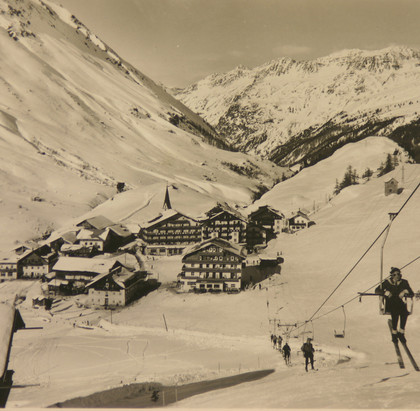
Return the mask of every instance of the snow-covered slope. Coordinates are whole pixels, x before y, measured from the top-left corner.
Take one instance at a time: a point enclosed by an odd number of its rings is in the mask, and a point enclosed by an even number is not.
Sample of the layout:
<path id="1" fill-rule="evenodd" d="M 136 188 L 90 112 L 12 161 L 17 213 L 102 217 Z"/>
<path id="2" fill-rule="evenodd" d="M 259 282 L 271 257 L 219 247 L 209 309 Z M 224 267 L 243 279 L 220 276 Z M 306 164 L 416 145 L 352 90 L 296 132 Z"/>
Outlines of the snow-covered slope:
<path id="1" fill-rule="evenodd" d="M 310 164 L 325 158 L 348 141 L 356 141 L 370 135 L 388 136 L 408 150 L 418 161 L 419 147 L 420 90 L 416 86 L 420 80 L 420 52 L 406 47 L 391 47 L 378 51 L 345 50 L 313 61 L 296 61 L 289 58 L 282 58 L 252 69 L 239 67 L 227 73 L 213 74 L 181 91 L 177 90 L 174 94 L 189 107 L 201 115 L 226 137 L 229 142 L 242 151 L 259 153 L 282 164 L 292 164 L 299 162 Z"/>
<path id="2" fill-rule="evenodd" d="M 204 191 L 214 185 L 217 191 L 232 186 L 241 187 L 248 201 L 259 185 L 269 186 L 280 172 L 276 167 L 244 155 L 218 149 L 226 146 L 213 129 L 198 116 L 121 58 L 69 12 L 52 2 L 37 0 L 0 0 L 0 176 L 0 226 L 9 233 L 0 240 L 0 246 L 38 236 L 64 223 L 68 218 L 80 215 L 115 194 L 117 182 L 124 182 L 128 189 L 146 187 L 160 182 L 159 191 L 166 182 L 175 182 Z M 231 169 L 235 166 L 246 165 L 251 171 L 248 176 L 235 173 Z M 228 198 L 230 189 L 225 189 Z"/>
<path id="3" fill-rule="evenodd" d="M 378 314 L 377 297 L 364 297 L 360 304 L 357 295 L 379 282 L 381 237 L 365 256 L 361 257 L 389 222 L 388 213 L 401 211 L 392 224 L 384 250 L 384 275 L 388 274 L 390 266 L 399 266 L 415 292 L 420 289 L 419 277 L 420 223 L 420 188 L 414 192 L 420 181 L 420 165 L 401 162 L 392 173 L 344 189 L 328 203 L 321 204 L 311 216 L 317 225 L 294 235 L 283 234 L 269 245 L 267 255 L 281 253 L 285 260 L 281 273 L 264 281 L 261 288 L 249 289 L 237 295 L 218 294 L 178 294 L 164 286 L 119 312 L 84 310 L 64 301 L 53 307 L 53 317 L 42 309 L 34 310 L 31 305 L 32 290 L 24 290 L 29 296 L 20 308 L 27 326 L 43 325 L 43 330 L 20 331 L 15 335 L 10 367 L 14 372 L 15 384 L 41 384 L 11 391 L 8 407 L 46 406 L 56 402 L 135 382 L 152 381 L 175 384 L 220 377 L 258 369 L 276 368 L 273 374 L 261 380 L 205 394 L 179 402 L 179 407 L 245 408 L 418 408 L 420 397 L 418 390 L 418 373 L 414 372 L 406 356 L 406 370 L 399 370 L 385 318 Z M 332 157 L 277 185 L 273 191 L 259 201 L 283 210 L 293 197 L 295 206 L 315 200 L 331 189 L 331 178 L 340 177 L 349 159 L 355 168 L 378 165 L 385 153 L 395 150 L 396 144 L 384 138 L 373 138 L 343 147 Z M 181 256 L 144 260 L 165 284 L 174 281 L 179 270 Z M 292 367 L 286 367 L 279 353 L 271 349 L 270 336 L 272 332 L 282 333 L 289 330 L 292 350 Z M 414 311 L 408 320 L 407 338 L 414 357 L 420 358 L 419 308 L 416 301 Z M 317 374 L 305 373 L 300 347 L 307 335 L 314 337 Z M 403 189 L 401 194 L 384 195 L 384 182 L 394 177 Z M 174 200 L 179 208 L 190 208 L 190 198 L 173 189 Z M 0 284 L 0 298 L 17 292 L 18 282 Z M 88 320 L 95 325 L 99 319 L 103 328 L 84 329 L 71 326 L 74 321 L 82 325 Z M 109 216 L 116 198 L 101 205 L 103 213 Z M 298 327 L 275 328 L 273 320 L 282 324 L 298 324 Z M 334 338 L 334 329 L 338 332 L 345 331 L 345 339 Z M 339 288 L 326 300 L 349 272 Z M 29 287 L 30 282 L 26 281 L 20 287 Z M 342 305 L 347 319 L 344 324 Z M 313 321 L 305 324 L 314 314 Z"/>

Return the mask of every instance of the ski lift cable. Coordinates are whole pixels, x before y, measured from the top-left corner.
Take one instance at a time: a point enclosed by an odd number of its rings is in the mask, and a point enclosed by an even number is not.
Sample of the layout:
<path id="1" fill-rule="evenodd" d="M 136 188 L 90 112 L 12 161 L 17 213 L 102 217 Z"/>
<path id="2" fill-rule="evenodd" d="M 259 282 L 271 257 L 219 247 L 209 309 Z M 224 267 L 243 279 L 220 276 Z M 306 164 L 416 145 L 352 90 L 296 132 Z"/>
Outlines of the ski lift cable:
<path id="1" fill-rule="evenodd" d="M 389 223 L 387 225 L 358 260 L 349 271 L 343 278 L 336 287 L 318 308 L 311 316 L 308 321 L 312 320 L 314 317 L 332 296 L 347 278 L 370 250 L 373 246 L 378 240 L 387 230 L 390 226 L 391 222 L 396 219 L 408 202 L 413 196 L 419 187 L 420 183 L 418 183 L 416 187 L 401 207 L 395 214 L 393 220 Z"/>
<path id="2" fill-rule="evenodd" d="M 416 261 L 416 260 L 420 259 L 420 256 L 417 257 L 411 261 L 407 264 L 401 267 L 401 270 L 405 268 Z"/>
<path id="3" fill-rule="evenodd" d="M 337 310 L 343 307 L 357 299 L 361 299 L 361 293 L 362 295 L 368 292 L 372 289 L 378 286 L 381 282 L 377 282 L 364 291 L 353 297 L 349 300 L 342 304 L 319 316 L 312 319 L 311 321 L 315 321 L 323 317 L 328 315 Z M 401 267 L 401 270 L 414 262 L 419 259 L 420 259 L 420 255 L 408 263 Z M 296 328 L 300 328 L 302 326 L 300 326 Z"/>

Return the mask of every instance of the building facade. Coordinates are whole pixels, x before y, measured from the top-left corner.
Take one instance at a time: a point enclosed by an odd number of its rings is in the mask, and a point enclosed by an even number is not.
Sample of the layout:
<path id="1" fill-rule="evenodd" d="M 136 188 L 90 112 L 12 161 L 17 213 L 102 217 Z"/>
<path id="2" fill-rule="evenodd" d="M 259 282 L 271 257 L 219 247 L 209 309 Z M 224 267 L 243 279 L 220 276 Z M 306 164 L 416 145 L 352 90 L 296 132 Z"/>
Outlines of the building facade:
<path id="1" fill-rule="evenodd" d="M 135 272 L 130 271 L 124 267 L 117 267 L 108 273 L 103 274 L 98 276 L 86 286 L 88 293 L 88 304 L 93 307 L 117 307 L 124 306 L 137 298 L 141 295 L 141 291 L 145 289 L 145 280 L 147 276 L 147 272 L 133 271 Z"/>
<path id="2" fill-rule="evenodd" d="M 294 233 L 301 230 L 309 227 L 315 224 L 315 222 L 311 220 L 310 219 L 306 214 L 301 211 L 299 211 L 293 216 L 287 220 L 287 224 L 286 228 L 290 233 Z"/>
<path id="3" fill-rule="evenodd" d="M 245 244 L 246 242 L 247 226 L 248 224 L 245 218 L 233 212 L 226 210 L 221 211 L 209 216 L 209 218 L 202 223 L 202 239 L 204 240 L 212 238 L 220 238 L 235 244 Z"/>
<path id="4" fill-rule="evenodd" d="M 36 252 L 38 251 L 34 251 L 19 260 L 19 273 L 22 278 L 32 279 L 36 279 L 41 278 L 52 271 L 52 268 L 58 259 L 58 255 L 54 252 L 50 252 L 45 255 L 40 255 Z"/>
<path id="5" fill-rule="evenodd" d="M 4 256 L 0 258 L 0 283 L 10 280 L 14 280 L 18 278 L 18 261 L 19 257 L 15 255 L 12 255 L 8 256 Z"/>
<path id="6" fill-rule="evenodd" d="M 389 181 L 385 182 L 385 196 L 387 196 L 391 194 L 398 194 L 399 192 L 398 182 L 395 178 L 391 178 Z"/>
<path id="7" fill-rule="evenodd" d="M 155 219 L 143 225 L 140 234 L 140 238 L 147 244 L 145 248 L 145 253 L 149 255 L 172 255 L 181 254 L 187 246 L 197 243 L 201 241 L 201 224 L 196 220 L 186 216 L 174 210 L 168 210 Z"/>
<path id="8" fill-rule="evenodd" d="M 248 216 L 249 220 L 257 225 L 266 229 L 267 233 L 274 234 L 280 234 L 284 225 L 285 218 L 284 214 L 266 205 L 260 207 L 255 211 Z"/>
<path id="9" fill-rule="evenodd" d="M 179 286 L 182 291 L 215 292 L 238 292 L 241 287 L 241 282 L 242 268 L 246 255 L 244 248 L 230 243 L 228 241 L 218 238 L 213 238 L 196 245 L 186 252 L 182 260 L 182 271 L 178 276 L 178 282 Z"/>

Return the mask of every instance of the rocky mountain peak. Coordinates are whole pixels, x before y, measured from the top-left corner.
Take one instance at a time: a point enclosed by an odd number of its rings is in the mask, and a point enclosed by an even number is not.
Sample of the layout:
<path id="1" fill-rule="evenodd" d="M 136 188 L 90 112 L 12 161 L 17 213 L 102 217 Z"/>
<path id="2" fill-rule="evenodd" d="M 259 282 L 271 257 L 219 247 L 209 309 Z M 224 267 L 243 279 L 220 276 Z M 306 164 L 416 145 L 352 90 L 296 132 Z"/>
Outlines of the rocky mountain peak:
<path id="1" fill-rule="evenodd" d="M 190 108 L 197 111 L 212 124 L 237 149 L 266 156 L 284 165 L 299 162 L 310 163 L 331 154 L 336 146 L 374 134 L 394 137 L 400 143 L 416 158 L 418 149 L 415 143 L 410 142 L 419 122 L 420 108 L 420 91 L 414 85 L 420 81 L 420 51 L 405 46 L 396 46 L 378 50 L 345 50 L 312 60 L 300 61 L 285 57 L 274 60 L 255 68 L 238 73 L 236 69 L 224 74 L 217 74 L 217 81 L 210 82 L 206 78 L 176 95 Z"/>

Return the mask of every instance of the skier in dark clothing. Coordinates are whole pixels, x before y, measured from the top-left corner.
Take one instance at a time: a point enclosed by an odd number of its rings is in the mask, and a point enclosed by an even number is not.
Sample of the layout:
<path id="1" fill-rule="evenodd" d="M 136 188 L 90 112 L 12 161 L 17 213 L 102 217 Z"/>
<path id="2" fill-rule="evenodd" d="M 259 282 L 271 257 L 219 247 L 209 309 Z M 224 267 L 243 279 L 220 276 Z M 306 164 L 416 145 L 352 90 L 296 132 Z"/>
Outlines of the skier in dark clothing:
<path id="1" fill-rule="evenodd" d="M 411 288 L 407 280 L 403 279 L 399 268 L 393 267 L 392 266 L 389 278 L 386 279 L 375 289 L 375 293 L 385 296 L 385 311 L 391 314 L 392 328 L 392 340 L 395 344 L 399 340 L 404 343 L 406 342 L 405 333 L 405 327 L 408 315 L 407 305 L 403 298 L 408 297 L 413 297 L 414 293 Z M 397 331 L 398 324 L 399 320 L 399 328 Z"/>
<path id="2" fill-rule="evenodd" d="M 287 342 L 286 342 L 282 349 L 283 351 L 283 357 L 284 355 L 285 362 L 287 365 L 290 364 L 290 357 L 291 349 Z"/>
<path id="3" fill-rule="evenodd" d="M 310 361 L 311 365 L 311 368 L 314 369 L 314 351 L 315 351 L 311 342 L 311 338 L 308 338 L 306 342 L 302 345 L 301 350 L 304 354 L 305 360 L 305 370 L 308 371 L 308 364 Z"/>

